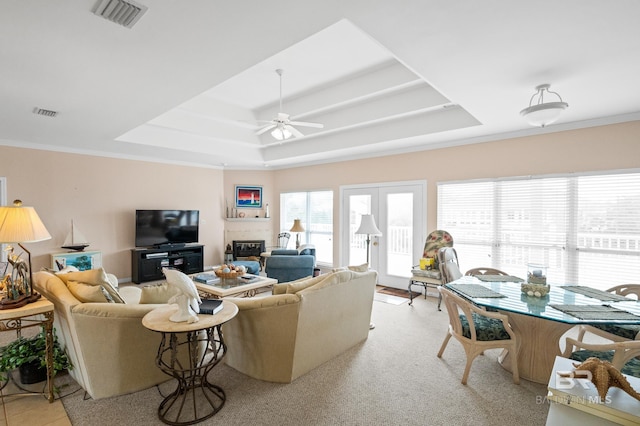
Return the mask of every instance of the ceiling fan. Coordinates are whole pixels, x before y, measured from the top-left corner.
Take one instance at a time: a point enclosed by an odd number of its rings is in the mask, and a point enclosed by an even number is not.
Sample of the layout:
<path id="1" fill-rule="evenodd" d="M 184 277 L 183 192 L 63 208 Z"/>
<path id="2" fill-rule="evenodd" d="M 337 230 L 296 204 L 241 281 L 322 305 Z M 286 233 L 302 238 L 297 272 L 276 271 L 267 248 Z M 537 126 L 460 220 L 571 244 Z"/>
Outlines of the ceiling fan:
<path id="1" fill-rule="evenodd" d="M 282 112 L 282 79 L 283 69 L 277 69 L 276 72 L 279 76 L 280 80 L 280 109 L 276 117 L 268 122 L 256 132 L 256 135 L 260 135 L 272 129 L 271 135 L 278 140 L 284 140 L 293 137 L 302 137 L 305 135 L 293 126 L 324 128 L 323 124 L 317 123 L 295 121 L 291 121 L 289 114 Z"/>

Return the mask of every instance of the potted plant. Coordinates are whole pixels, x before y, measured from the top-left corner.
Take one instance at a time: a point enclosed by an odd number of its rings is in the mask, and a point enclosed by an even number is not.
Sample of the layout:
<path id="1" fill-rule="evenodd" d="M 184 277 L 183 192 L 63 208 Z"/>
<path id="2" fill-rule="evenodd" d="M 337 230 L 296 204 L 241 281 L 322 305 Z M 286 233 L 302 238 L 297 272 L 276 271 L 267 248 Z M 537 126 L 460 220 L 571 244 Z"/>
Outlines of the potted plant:
<path id="1" fill-rule="evenodd" d="M 44 330 L 32 337 L 20 337 L 0 349 L 0 378 L 3 380 L 7 379 L 4 373 L 9 372 L 17 368 L 20 372 L 21 380 L 21 384 L 27 384 L 36 383 L 46 379 L 46 336 Z M 72 365 L 67 355 L 60 345 L 54 330 L 53 341 L 53 367 L 52 378 L 58 372 L 68 369 L 72 369 Z"/>

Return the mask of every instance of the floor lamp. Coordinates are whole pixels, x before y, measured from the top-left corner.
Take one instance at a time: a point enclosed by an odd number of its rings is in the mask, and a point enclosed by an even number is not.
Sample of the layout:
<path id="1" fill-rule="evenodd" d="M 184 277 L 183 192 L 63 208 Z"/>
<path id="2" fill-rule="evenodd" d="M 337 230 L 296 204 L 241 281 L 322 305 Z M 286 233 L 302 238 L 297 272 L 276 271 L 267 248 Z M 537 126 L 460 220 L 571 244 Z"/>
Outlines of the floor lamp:
<path id="1" fill-rule="evenodd" d="M 371 237 L 372 235 L 377 236 L 382 235 L 382 233 L 377 227 L 373 215 L 369 214 L 364 214 L 361 218 L 361 223 L 359 228 L 355 232 L 355 234 L 366 234 L 366 261 L 368 265 L 369 263 Z"/>
<path id="2" fill-rule="evenodd" d="M 361 222 L 359 228 L 355 232 L 355 234 L 366 234 L 366 261 L 368 267 L 369 265 L 369 255 L 370 249 L 371 235 L 382 235 L 382 233 L 377 227 L 373 215 L 369 214 L 364 214 L 361 218 Z M 371 322 L 370 325 L 370 329 L 375 329 L 375 324 Z"/>

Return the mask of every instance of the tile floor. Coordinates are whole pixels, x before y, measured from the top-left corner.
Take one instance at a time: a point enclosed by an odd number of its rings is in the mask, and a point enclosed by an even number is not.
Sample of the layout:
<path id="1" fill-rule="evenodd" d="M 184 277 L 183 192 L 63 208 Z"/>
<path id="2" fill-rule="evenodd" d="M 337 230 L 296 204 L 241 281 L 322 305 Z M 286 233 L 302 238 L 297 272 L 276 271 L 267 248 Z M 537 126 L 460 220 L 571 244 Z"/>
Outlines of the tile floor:
<path id="1" fill-rule="evenodd" d="M 20 426 L 24 425 L 35 426 L 71 426 L 71 423 L 60 400 L 55 400 L 52 404 L 41 394 L 15 395 L 10 395 L 18 390 L 10 383 L 1 391 L 0 404 L 0 426 Z"/>

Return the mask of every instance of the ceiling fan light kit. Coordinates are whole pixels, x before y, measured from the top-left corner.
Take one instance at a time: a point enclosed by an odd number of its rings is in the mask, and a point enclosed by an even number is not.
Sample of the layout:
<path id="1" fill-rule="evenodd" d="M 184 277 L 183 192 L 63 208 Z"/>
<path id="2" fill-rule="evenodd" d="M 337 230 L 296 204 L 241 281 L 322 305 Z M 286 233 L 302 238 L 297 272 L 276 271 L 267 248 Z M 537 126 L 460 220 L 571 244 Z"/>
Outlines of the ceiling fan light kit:
<path id="1" fill-rule="evenodd" d="M 536 93 L 531 97 L 529 106 L 521 111 L 520 113 L 531 125 L 535 126 L 544 127 L 556 121 L 560 116 L 563 110 L 567 108 L 568 104 L 562 100 L 561 96 L 557 92 L 549 91 L 550 85 L 548 84 L 543 84 L 536 87 Z M 545 94 L 554 95 L 559 100 L 552 102 L 545 102 Z"/>
<path id="2" fill-rule="evenodd" d="M 318 123 L 291 121 L 289 114 L 282 112 L 282 78 L 283 70 L 278 68 L 275 72 L 279 75 L 280 83 L 279 111 L 276 117 L 256 132 L 256 135 L 260 135 L 270 130 L 272 130 L 271 134 L 275 139 L 280 141 L 288 139 L 292 137 L 302 137 L 305 135 L 298 130 L 292 125 L 307 127 L 323 128 L 324 126 Z"/>
<path id="3" fill-rule="evenodd" d="M 275 139 L 280 140 L 285 140 L 291 137 L 292 137 L 292 133 L 285 127 L 276 127 L 271 133 L 271 134 Z"/>

